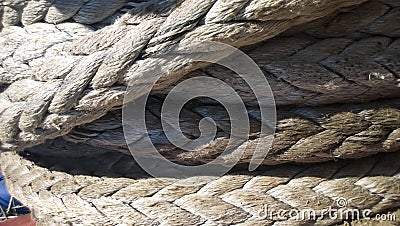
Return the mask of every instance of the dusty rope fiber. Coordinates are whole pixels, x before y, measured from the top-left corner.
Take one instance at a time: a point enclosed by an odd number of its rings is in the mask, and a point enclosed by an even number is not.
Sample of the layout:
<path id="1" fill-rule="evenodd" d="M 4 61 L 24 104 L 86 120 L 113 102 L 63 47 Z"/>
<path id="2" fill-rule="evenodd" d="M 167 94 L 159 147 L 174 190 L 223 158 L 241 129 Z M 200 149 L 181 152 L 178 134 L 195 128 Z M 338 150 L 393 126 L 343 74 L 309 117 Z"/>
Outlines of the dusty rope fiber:
<path id="1" fill-rule="evenodd" d="M 0 20 L 3 27 L 22 24 L 27 25 L 35 23 L 43 20 L 48 23 L 53 24 L 57 24 L 70 19 L 82 24 L 93 24 L 107 19 L 112 20 L 108 17 L 116 17 L 127 11 L 128 9 L 138 1 L 120 0 L 109 1 L 99 0 L 73 0 L 69 1 L 57 0 L 30 0 L 26 1 L 12 0 L 4 0 L 0 5 L 1 16 Z M 118 12 L 121 8 L 123 9 L 119 12 Z"/>
<path id="2" fill-rule="evenodd" d="M 372 209 L 371 217 L 377 213 L 383 213 L 400 205 L 399 187 L 400 183 L 399 152 L 380 154 L 372 158 L 307 165 L 285 165 L 261 168 L 254 174 L 241 170 L 240 166 L 230 174 L 219 178 L 212 177 L 192 178 L 181 180 L 166 178 L 148 178 L 132 160 L 130 156 L 84 145 L 69 144 L 59 138 L 49 143 L 29 150 L 29 156 L 22 157 L 14 153 L 4 153 L 1 159 L 1 163 L 5 170 L 10 190 L 31 207 L 36 218 L 44 225 L 64 224 L 105 225 L 125 224 L 130 225 L 156 225 L 160 224 L 175 225 L 226 224 L 237 225 L 308 225 L 316 223 L 327 225 L 339 223 L 344 219 L 331 219 L 327 216 L 323 219 L 288 220 L 278 219 L 277 215 L 267 219 L 257 218 L 260 211 L 268 204 L 269 211 L 311 209 L 317 212 L 329 207 L 337 208 L 337 198 L 348 200 L 346 208 L 353 208 L 361 210 Z M 193 184 L 196 179 L 203 183 Z M 381 223 L 396 223 L 394 220 Z"/>
<path id="3" fill-rule="evenodd" d="M 399 44 L 399 3 L 395 1 L 293 1 L 225 1 L 155 1 L 134 5 L 133 9 L 114 24 L 97 31 L 98 25 L 88 26 L 72 23 L 51 24 L 37 23 L 23 27 L 5 27 L 1 34 L 0 78 L 4 87 L 0 96 L 0 140 L 3 147 L 11 149 L 22 149 L 65 134 L 71 140 L 124 151 L 120 127 L 110 116 L 119 114 L 116 110 L 102 118 L 108 111 L 121 104 L 126 84 L 136 79 L 140 89 L 140 72 L 158 64 L 158 55 L 175 43 L 184 44 L 196 39 L 221 41 L 237 46 L 254 45 L 243 48 L 257 62 L 272 86 L 280 112 L 276 143 L 265 163 L 275 164 L 285 162 L 325 161 L 334 158 L 355 158 L 376 153 L 399 150 Z M 1 160 L 10 181 L 9 186 L 14 195 L 33 208 L 36 216 L 44 224 L 67 223 L 103 225 L 122 223 L 194 223 L 268 224 L 315 223 L 273 220 L 258 220 L 251 218 L 265 201 L 274 208 L 297 209 L 311 208 L 317 210 L 334 204 L 338 197 L 359 201 L 351 204 L 360 209 L 373 209 L 373 213 L 383 213 L 399 206 L 398 152 L 382 154 L 366 159 L 300 166 L 284 165 L 261 168 L 253 174 L 238 171 L 220 178 L 209 178 L 199 187 L 177 185 L 172 179 L 151 179 L 136 173 L 137 166 L 126 156 L 83 145 L 78 146 L 58 140 L 29 150 L 23 158 L 13 153 L 6 153 Z M 170 73 L 159 82 L 153 93 L 157 107 L 167 91 L 179 80 L 201 74 L 219 78 L 230 83 L 243 97 L 248 107 L 254 129 L 252 139 L 257 140 L 258 123 L 254 98 L 246 86 L 242 85 L 240 79 L 227 70 L 214 66 L 196 70 L 200 65 L 191 65 L 187 68 L 175 67 L 187 63 L 184 59 L 178 59 L 165 67 Z M 215 146 L 196 156 L 177 150 L 172 150 L 165 154 L 180 161 L 196 163 L 206 161 L 218 150 L 219 142 L 229 137 L 224 120 L 224 112 L 208 100 L 202 100 L 182 114 L 199 117 L 209 114 L 215 116 L 222 136 L 215 142 Z M 326 219 L 317 223 L 332 224 L 341 222 Z M 149 108 L 157 122 L 157 111 Z M 196 136 L 196 130 L 188 130 L 188 135 Z M 193 128 L 191 121 L 183 127 Z"/>
<path id="4" fill-rule="evenodd" d="M 347 158 L 355 159 L 382 152 L 389 152 L 398 151 L 400 147 L 400 99 L 389 100 L 365 104 L 339 105 L 319 107 L 294 107 L 278 110 L 279 119 L 273 143 L 263 164 L 276 164 L 288 162 L 320 162 L 334 159 Z M 228 120 L 228 113 L 220 106 L 198 103 L 188 106 L 181 111 L 180 129 L 186 135 L 195 139 L 200 133 L 197 127 L 201 118 L 208 117 L 213 118 L 219 129 L 217 138 L 209 143 L 201 146 L 195 151 L 186 151 L 176 147 L 159 131 L 163 131 L 160 118 L 160 112 L 162 101 L 152 97 L 148 107 L 148 132 L 155 146 L 163 149 L 162 153 L 170 159 L 182 163 L 206 163 L 218 156 L 226 149 L 230 138 L 231 126 Z M 130 153 L 125 143 L 121 120 L 121 111 L 117 110 L 110 113 L 92 123 L 74 128 L 65 138 L 76 143 L 83 143 L 95 146 L 119 151 L 130 155 Z M 250 139 L 246 142 L 237 144 L 230 148 L 246 148 L 241 161 L 250 162 L 257 144 L 265 145 L 266 137 L 260 137 L 260 120 L 256 117 L 260 115 L 258 108 L 247 108 L 250 115 Z M 147 149 L 142 143 L 143 135 L 138 133 L 135 139 L 130 138 L 137 148 Z"/>
<path id="5" fill-rule="evenodd" d="M 264 163 L 272 163 L 282 161 L 323 161 L 335 157 L 341 158 L 356 157 L 373 154 L 377 151 L 398 151 L 398 129 L 400 120 L 398 98 L 388 101 L 390 108 L 380 101 L 360 105 L 350 104 L 325 106 L 330 103 L 357 102 L 371 100 L 381 97 L 395 97 L 399 95 L 398 79 L 396 66 L 390 62 L 395 61 L 398 57 L 399 42 L 378 35 L 363 37 L 357 41 L 347 38 L 333 38 L 315 39 L 310 35 L 299 34 L 288 37 L 284 35 L 275 37 L 267 42 L 251 47 L 248 53 L 264 71 L 271 85 L 278 106 L 286 106 L 277 112 L 282 121 L 278 126 L 278 133 L 275 137 L 275 144 L 269 152 L 282 156 L 272 156 Z M 201 117 L 214 117 L 221 132 L 219 138 L 202 151 L 195 154 L 185 153 L 162 139 L 153 141 L 159 146 L 170 151 L 167 155 L 185 162 L 202 161 L 215 155 L 225 148 L 230 133 L 229 117 L 221 106 L 216 107 L 213 101 L 202 100 L 201 102 L 187 107 L 182 115 L 184 122 L 181 126 L 188 136 L 194 137 L 198 136 L 197 123 Z M 128 153 L 127 148 L 120 144 L 125 143 L 122 129 L 120 111 L 117 116 L 113 113 L 91 124 L 77 128 L 67 135 L 67 139 L 77 142 L 83 142 Z M 251 118 L 252 134 L 259 132 L 259 111 L 250 89 L 233 73 L 221 67 L 211 66 L 188 74 L 183 79 L 203 75 L 219 78 L 237 90 L 248 106 L 256 106 L 248 108 Z M 148 110 L 153 116 L 151 129 L 156 137 L 161 129 L 159 118 L 163 95 L 169 92 L 169 88 L 154 93 L 155 98 Z M 370 68 L 369 72 L 379 72 L 370 78 L 365 73 L 365 68 Z M 325 105 L 317 108 L 293 106 L 298 105 Z M 358 62 L 359 68 L 353 67 L 354 61 Z M 254 138 L 249 143 L 256 142 L 261 138 Z M 379 74 L 384 75 L 384 79 L 374 76 Z M 141 136 L 136 139 L 139 146 Z M 307 76 L 299 76 L 306 71 Z M 369 4 L 361 8 L 370 8 Z M 372 57 L 364 57 L 368 53 Z M 360 76 L 353 75 L 360 72 Z M 374 148 L 370 152 L 372 144 Z"/>
<path id="6" fill-rule="evenodd" d="M 21 149 L 67 133 L 74 126 L 92 121 L 100 117 L 113 107 L 121 104 L 125 86 L 129 81 L 137 79 L 141 72 L 157 64 L 156 53 L 161 52 L 175 42 L 188 43 L 193 40 L 215 40 L 238 46 L 249 45 L 275 36 L 291 27 L 328 15 L 339 8 L 358 4 L 362 1 L 320 1 L 279 3 L 270 5 L 259 2 L 238 1 L 234 3 L 223 1 L 209 1 L 199 2 L 185 1 L 179 4 L 168 1 L 150 1 L 133 9 L 114 24 L 70 43 L 71 37 L 55 41 L 47 41 L 42 45 L 36 46 L 12 41 L 20 37 L 33 37 L 29 34 L 10 33 L 8 28 L 3 29 L 4 37 L 3 47 L 7 50 L 1 59 L 2 65 L 2 80 L 12 84 L 3 94 L 20 88 L 19 92 L 11 97 L 5 94 L 1 96 L 2 108 L 1 121 L 2 125 L 1 138 L 2 147 L 6 149 Z M 178 59 L 166 66 L 165 70 L 169 71 L 156 88 L 161 90 L 198 66 L 194 64 L 184 68 L 178 65 L 187 65 L 184 59 Z M 397 12 L 398 8 L 375 1 L 364 3 L 377 5 L 381 9 L 366 19 L 371 23 L 358 23 L 358 29 L 364 31 L 370 29 L 372 34 L 387 33 L 368 26 L 376 20 L 384 20 L 391 11 Z M 31 27 L 43 26 L 51 30 L 56 28 L 48 24 L 32 24 L 19 32 L 23 33 Z M 362 9 L 360 13 L 350 14 L 350 17 L 358 16 L 359 21 L 364 21 Z M 30 87 L 24 88 L 24 79 L 28 79 Z M 29 90 L 42 90 L 33 95 Z M 283 14 L 282 12 L 292 10 L 293 14 Z M 121 46 L 129 46 L 131 48 L 122 50 Z M 48 73 L 56 69 L 57 73 Z M 225 8 L 233 8 L 226 12 Z M 139 55 L 141 60 L 135 61 Z M 399 25 L 395 22 L 392 26 Z"/>
<path id="7" fill-rule="evenodd" d="M 365 101 L 383 97 L 398 96 L 399 92 L 398 83 L 398 69 L 395 62 L 398 57 L 399 41 L 394 38 L 390 38 L 379 35 L 368 35 L 355 31 L 354 25 L 346 26 L 340 24 L 328 26 L 332 21 L 352 19 L 362 27 L 368 24 L 364 30 L 371 29 L 372 24 L 388 20 L 397 12 L 398 8 L 391 9 L 387 5 L 374 1 L 363 4 L 352 11 L 343 13 L 336 12 L 329 16 L 330 20 L 323 19 L 308 25 L 310 35 L 299 34 L 278 36 L 265 43 L 258 44 L 248 52 L 264 71 L 274 93 L 278 106 L 299 104 L 316 105 L 336 103 Z M 33 83 L 29 80 L 23 79 L 12 84 L 2 95 L 8 100 L 20 102 L 20 90 L 27 86 L 30 90 L 22 98 L 29 101 L 19 119 L 19 128 L 24 131 L 33 131 L 39 125 L 48 104 L 61 81 L 47 76 L 42 78 L 50 81 L 44 84 L 48 87 L 31 101 L 27 100 L 33 89 L 43 86 L 40 82 Z M 86 97 L 82 98 L 75 109 L 90 111 L 90 115 L 83 114 L 84 120 L 93 120 L 93 109 L 104 100 L 107 104 L 107 99 L 121 97 L 123 87 L 113 90 L 88 90 Z M 194 72 L 184 77 L 207 74 L 222 79 L 240 92 L 246 103 L 251 105 L 254 101 L 250 90 L 240 82 L 236 75 L 214 66 L 203 70 Z M 47 119 L 47 126 L 49 132 L 54 132 L 50 137 L 58 135 L 67 131 L 63 128 L 70 128 L 75 124 L 79 124 L 82 120 L 67 123 L 69 119 L 76 119 L 76 114 L 64 116 L 62 122 L 56 122 L 62 117 L 52 114 Z M 39 65 L 37 74 L 55 75 L 59 76 L 72 69 L 69 64 L 56 70 L 57 73 L 51 73 L 54 68 L 47 64 Z M 18 113 L 12 121 L 4 120 L 3 124 L 16 123 L 23 103 L 6 111 L 11 111 L 11 115 Z M 325 24 L 329 28 L 318 32 L 327 38 L 315 39 L 315 25 L 321 26 Z M 30 59 L 25 47 L 12 58 L 24 57 Z M 15 142 L 11 132 L 5 129 L 4 134 L 8 140 Z M 70 34 L 73 29 L 54 33 L 58 37 L 63 34 Z M 367 15 L 363 13 L 371 7 L 379 9 L 371 12 Z M 29 132 L 21 133 L 29 139 L 35 139 Z M 104 67 L 107 73 L 113 73 L 114 67 Z M 393 122 L 397 121 L 397 114 L 394 108 Z M 127 63 L 122 60 L 117 62 L 118 67 Z M 311 132 L 303 135 L 301 139 L 315 134 Z M 6 125 L 12 132 L 17 128 Z M 68 62 L 65 57 L 61 56 L 57 58 Z M 61 128 L 60 130 L 52 131 L 51 127 Z M 336 37 L 338 33 L 342 36 L 346 33 L 347 37 Z M 352 134 L 361 132 L 353 128 Z M 394 123 L 391 128 L 396 129 L 398 125 Z M 337 142 L 345 138 L 337 136 Z M 58 24 L 54 31 L 63 27 Z M 299 76 L 304 72 L 309 76 Z M 167 92 L 168 88 L 157 92 Z M 397 24 L 391 23 L 395 30 Z M 50 135 L 44 133 L 41 137 Z M 83 30 L 83 34 L 90 31 Z M 76 68 L 86 67 L 80 65 Z M 105 113 L 101 110 L 98 114 Z M 353 66 L 357 61 L 357 67 Z M 54 63 L 50 60 L 45 62 Z M 321 74 L 325 75 L 322 80 Z M 30 58 L 38 57 L 34 55 Z"/>

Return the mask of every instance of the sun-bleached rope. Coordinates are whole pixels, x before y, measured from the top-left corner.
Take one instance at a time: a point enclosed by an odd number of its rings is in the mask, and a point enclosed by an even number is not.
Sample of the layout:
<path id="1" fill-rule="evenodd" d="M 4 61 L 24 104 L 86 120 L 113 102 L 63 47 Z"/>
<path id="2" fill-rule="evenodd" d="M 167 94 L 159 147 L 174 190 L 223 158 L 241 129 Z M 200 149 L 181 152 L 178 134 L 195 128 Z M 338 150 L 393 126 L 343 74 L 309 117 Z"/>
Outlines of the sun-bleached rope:
<path id="1" fill-rule="evenodd" d="M 230 174 L 220 177 L 201 177 L 178 180 L 171 178 L 150 178 L 139 169 L 130 156 L 83 145 L 76 145 L 58 139 L 29 151 L 29 156 L 22 157 L 15 153 L 3 153 L 1 163 L 7 177 L 7 184 L 11 192 L 30 207 L 39 223 L 52 224 L 116 225 L 121 224 L 131 225 L 168 224 L 194 225 L 206 224 L 240 224 L 251 225 L 311 224 L 334 225 L 350 219 L 323 217 L 319 218 L 291 219 L 278 218 L 276 211 L 300 211 L 306 209 L 320 215 L 323 209 L 356 209 L 360 211 L 368 210 L 372 219 L 375 214 L 398 208 L 400 204 L 399 188 L 400 184 L 398 159 L 400 152 L 381 154 L 372 158 L 307 165 L 285 165 L 270 167 L 263 167 L 252 173 L 236 169 Z M 397 221 L 384 221 L 389 224 Z M 288 213 L 282 217 L 289 217 Z M 370 218 L 367 222 L 372 223 Z"/>
<path id="2" fill-rule="evenodd" d="M 245 150 L 240 162 L 250 162 L 258 144 L 268 153 L 262 164 L 273 165 L 288 162 L 306 163 L 321 162 L 337 159 L 355 159 L 375 154 L 381 152 L 391 152 L 398 151 L 400 147 L 400 98 L 371 102 L 364 104 L 347 104 L 318 107 L 292 107 L 278 110 L 277 114 L 279 118 L 272 145 L 269 149 L 266 135 L 260 137 L 260 128 L 262 123 L 258 117 L 260 113 L 258 108 L 248 107 L 250 126 L 250 139 L 246 142 L 232 145 L 229 149 L 240 150 Z M 187 136 L 193 138 L 198 137 L 200 132 L 197 128 L 200 120 L 205 117 L 211 117 L 217 125 L 218 134 L 217 138 L 191 151 L 186 151 L 175 146 L 161 137 L 166 136 L 157 131 L 163 131 L 160 116 L 160 111 L 163 100 L 153 98 L 147 106 L 147 131 L 154 146 L 162 149 L 162 153 L 170 160 L 188 164 L 207 163 L 224 152 L 231 137 L 231 124 L 226 120 L 229 116 L 222 106 L 210 105 L 206 103 L 196 103 L 194 107 L 185 107 L 180 114 L 180 130 Z M 122 110 L 116 110 L 91 123 L 76 127 L 68 134 L 64 138 L 75 143 L 82 143 L 118 151 L 130 155 L 130 152 L 126 143 L 121 121 L 122 117 Z M 129 137 L 132 147 L 145 150 L 147 147 L 141 145 L 143 134 Z"/>
<path id="3" fill-rule="evenodd" d="M 7 0 L 0 2 L 0 24 L 4 27 L 22 24 L 26 26 L 40 21 L 44 21 L 51 24 L 57 24 L 68 20 L 72 20 L 78 23 L 85 24 L 94 24 L 109 19 L 114 16 L 114 20 L 118 14 L 121 15 L 136 5 L 135 1 L 123 0 L 106 1 L 102 0 L 73 0 L 69 1 L 57 0 L 29 0 L 25 1 L 11 0 Z"/>
<path id="4" fill-rule="evenodd" d="M 1 161 L 7 176 L 10 192 L 33 209 L 33 215 L 44 224 L 70 223 L 88 225 L 147 224 L 209 224 L 270 225 L 318 223 L 328 225 L 343 222 L 329 219 L 303 221 L 272 219 L 259 219 L 255 217 L 266 203 L 271 209 L 298 210 L 309 208 L 316 211 L 334 206 L 341 197 L 349 201 L 349 206 L 362 210 L 371 209 L 373 214 L 399 208 L 399 104 L 399 20 L 400 4 L 396 1 L 387 0 L 355 1 L 227 1 L 217 0 L 155 1 L 119 6 L 117 1 L 68 1 L 77 8 L 74 12 L 57 7 L 59 22 L 45 23 L 57 1 L 31 1 L 16 10 L 24 26 L 4 26 L 0 38 L 0 145 L 7 150 L 23 149 L 60 136 L 81 144 L 77 145 L 56 139 L 22 153 L 23 158 L 15 153 L 3 153 Z M 239 168 L 228 175 L 217 178 L 194 178 L 177 181 L 171 178 L 152 179 L 143 174 L 129 156 L 101 149 L 106 148 L 127 152 L 121 131 L 119 111 L 109 111 L 121 106 L 126 85 L 136 80 L 137 89 L 148 80 L 140 77 L 141 73 L 160 63 L 157 57 L 174 44 L 186 44 L 196 40 L 214 40 L 240 47 L 255 60 L 269 81 L 278 105 L 278 126 L 275 142 L 263 164 L 276 166 L 264 166 L 254 173 L 243 172 Z M 177 59 L 164 67 L 169 73 L 161 78 L 153 93 L 155 108 L 177 81 L 200 75 L 214 77 L 228 83 L 239 92 L 248 107 L 252 127 L 249 154 L 244 156 L 244 163 L 251 153 L 251 143 L 262 140 L 257 134 L 260 122 L 252 93 L 233 72 L 215 66 L 191 65 L 182 69 L 185 59 Z M 207 161 L 220 150 L 229 135 L 223 111 L 211 102 L 204 100 L 181 114 L 192 119 L 182 127 L 195 138 L 198 132 L 195 119 L 207 116 L 215 116 L 221 136 L 196 154 L 174 150 L 164 153 L 167 157 L 181 162 L 198 164 Z M 126 7 L 131 10 L 111 25 L 98 15 L 98 21 L 76 23 L 80 10 L 89 18 L 106 10 Z M 366 159 L 333 161 L 309 165 L 274 164 L 288 162 L 318 162 L 344 158 L 357 158 L 387 151 Z M 11 0 L 0 5 L 2 24 L 14 18 L 9 16 Z M 158 112 L 149 107 L 156 121 Z M 202 179 L 202 183 L 194 185 L 194 179 Z"/>
<path id="5" fill-rule="evenodd" d="M 74 126 L 92 121 L 102 116 L 111 108 L 122 104 L 122 98 L 126 84 L 138 78 L 142 72 L 158 64 L 156 54 L 162 52 L 175 43 L 189 43 L 194 40 L 209 40 L 220 41 L 236 46 L 243 46 L 259 42 L 273 37 L 293 26 L 326 16 L 339 8 L 358 4 L 362 1 L 332 1 L 288 2 L 281 2 L 269 5 L 261 1 L 250 2 L 244 1 L 231 2 L 221 1 L 148 1 L 131 10 L 114 24 L 78 39 L 71 38 L 52 42 L 50 46 L 40 46 L 38 51 L 34 47 L 31 54 L 15 54 L 19 51 L 26 53 L 16 42 L 9 46 L 6 35 L 5 42 L 10 49 L 2 60 L 2 78 L 10 78 L 15 87 L 24 87 L 15 75 L 28 79 L 28 83 L 33 85 L 30 90 L 44 90 L 30 95 L 23 91 L 10 98 L 2 97 L 2 117 L 4 132 L 8 136 L 1 139 L 2 147 L 6 149 L 21 149 L 67 133 Z M 178 59 L 167 64 L 165 69 L 170 71 L 167 77 L 163 77 L 157 87 L 158 91 L 167 87 L 190 71 L 198 67 L 194 64 L 187 69 L 178 65 L 185 65 L 185 59 Z M 371 4 L 379 6 L 382 10 L 366 19 L 372 22 L 387 12 L 398 9 L 373 0 Z M 359 16 L 358 20 L 363 20 L 362 14 L 356 13 L 350 17 Z M 369 24 L 359 23 L 359 31 Z M 56 84 L 55 79 L 61 79 L 61 85 Z M 348 13 L 344 13 L 337 16 L 341 18 Z M 47 50 L 51 50 L 51 54 L 46 55 Z M 22 114 L 24 121 L 19 122 Z M 53 69 L 60 73 L 51 73 Z M 227 11 L 226 8 L 238 9 Z M 9 86 L 7 90 L 16 89 Z M 283 11 L 291 11 L 285 15 Z M 225 16 L 219 12 L 226 12 Z M 33 47 L 27 44 L 28 49 Z M 22 30 L 27 30 L 28 26 Z"/>

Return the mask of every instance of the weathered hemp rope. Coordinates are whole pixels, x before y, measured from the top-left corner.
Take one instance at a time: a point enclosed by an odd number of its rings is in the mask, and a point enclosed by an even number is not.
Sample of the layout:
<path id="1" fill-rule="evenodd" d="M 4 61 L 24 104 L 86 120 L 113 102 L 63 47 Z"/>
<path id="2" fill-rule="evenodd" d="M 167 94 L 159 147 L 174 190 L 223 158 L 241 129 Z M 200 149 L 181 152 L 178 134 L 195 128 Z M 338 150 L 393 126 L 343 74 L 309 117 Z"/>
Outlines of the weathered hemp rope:
<path id="1" fill-rule="evenodd" d="M 180 3 L 172 1 L 150 1 L 139 5 L 126 14 L 114 24 L 77 39 L 66 30 L 60 34 L 59 26 L 34 24 L 25 28 L 4 28 L 3 55 L 0 59 L 2 63 L 2 80 L 6 83 L 12 83 L 0 98 L 2 106 L 0 138 L 3 149 L 21 149 L 67 133 L 74 126 L 92 121 L 100 117 L 113 107 L 121 105 L 126 84 L 132 81 L 139 86 L 149 78 L 141 78 L 141 73 L 160 63 L 156 53 L 161 53 L 175 43 L 186 44 L 196 40 L 209 40 L 220 41 L 236 46 L 242 46 L 256 43 L 275 36 L 296 25 L 302 24 L 326 16 L 341 7 L 346 7 L 358 4 L 363 1 L 308 1 L 271 4 L 263 4 L 263 1 L 208 1 L 184 1 Z M 188 63 L 183 57 L 164 65 L 166 73 L 155 88 L 160 91 L 200 65 Z M 366 21 L 379 23 L 397 12 L 398 8 L 389 6 L 380 2 L 372 1 L 365 4 L 381 8 L 368 17 Z M 357 24 L 360 31 L 389 35 L 385 30 L 381 31 L 374 26 L 370 27 L 371 23 L 361 22 Z M 33 35 L 38 29 L 46 29 L 46 37 Z M 358 20 L 364 21 L 364 10 L 348 17 L 359 16 Z M 48 32 L 56 37 L 47 41 Z M 328 31 L 328 36 L 337 36 L 334 31 Z"/>
<path id="2" fill-rule="evenodd" d="M 342 219 L 281 220 L 276 217 L 260 219 L 256 216 L 265 204 L 272 210 L 311 209 L 317 212 L 329 207 L 336 207 L 338 198 L 348 200 L 346 208 L 369 209 L 375 214 L 398 209 L 400 205 L 400 167 L 398 163 L 400 144 L 400 2 L 393 0 L 329 0 L 313 1 L 219 0 L 109 1 L 95 0 L 53 1 L 49 0 L 29 1 L 7 0 L 0 3 L 0 143 L 2 150 L 19 150 L 19 154 L 11 152 L 3 153 L 1 159 L 11 193 L 32 209 L 39 223 L 45 225 L 63 224 L 104 225 L 131 224 L 204 225 L 291 225 L 343 223 Z M 139 89 L 153 78 L 144 77 L 142 73 L 162 64 L 165 72 L 152 91 L 147 110 L 150 136 L 154 136 L 155 145 L 164 149 L 163 154 L 174 161 L 195 164 L 209 161 L 225 147 L 230 135 L 228 118 L 223 108 L 208 99 L 197 99 L 183 109 L 181 128 L 187 137 L 198 137 L 198 121 L 204 117 L 212 117 L 217 124 L 218 138 L 195 152 L 185 152 L 165 142 L 160 124 L 159 109 L 167 93 L 177 82 L 199 75 L 214 77 L 226 82 L 238 92 L 246 104 L 251 124 L 249 144 L 241 164 L 228 175 L 217 178 L 208 177 L 179 180 L 168 178 L 148 178 L 132 160 L 130 156 L 115 151 L 128 153 L 122 131 L 120 109 L 127 84 Z M 159 58 L 174 45 L 187 45 L 196 40 L 213 40 L 239 47 L 257 63 L 269 82 L 278 108 L 278 120 L 274 143 L 262 167 L 252 174 L 241 169 L 252 155 L 252 143 L 261 141 L 259 111 L 252 92 L 237 75 L 227 69 L 212 65 L 197 64 L 180 57 L 166 64 Z M 193 180 L 202 180 L 200 184 L 193 185 Z M 142 137 L 136 137 L 138 146 Z"/>
<path id="3" fill-rule="evenodd" d="M 58 139 L 28 151 L 29 155 L 23 158 L 15 153 L 4 153 L 1 159 L 1 163 L 6 173 L 10 190 L 23 202 L 32 208 L 35 217 L 44 225 L 64 224 L 103 225 L 156 225 L 160 224 L 173 225 L 307 225 L 315 223 L 326 225 L 341 223 L 343 219 L 326 217 L 322 219 L 287 220 L 279 219 L 276 213 L 280 210 L 297 210 L 310 209 L 321 215 L 321 209 L 334 208 L 338 209 L 338 199 L 348 200 L 345 208 L 363 210 L 370 209 L 372 218 L 375 213 L 385 213 L 390 209 L 400 206 L 400 167 L 398 163 L 400 152 L 381 154 L 371 158 L 307 165 L 283 165 L 271 167 L 264 167 L 253 173 L 241 171 L 240 167 L 230 174 L 218 178 L 212 177 L 191 178 L 180 180 L 168 178 L 148 178 L 132 160 L 131 156 L 82 145 L 69 144 L 62 140 Z M 271 218 L 262 211 L 267 204 L 269 213 L 274 213 Z M 393 220 L 382 223 L 397 223 Z M 287 212 L 284 218 L 289 218 Z"/>

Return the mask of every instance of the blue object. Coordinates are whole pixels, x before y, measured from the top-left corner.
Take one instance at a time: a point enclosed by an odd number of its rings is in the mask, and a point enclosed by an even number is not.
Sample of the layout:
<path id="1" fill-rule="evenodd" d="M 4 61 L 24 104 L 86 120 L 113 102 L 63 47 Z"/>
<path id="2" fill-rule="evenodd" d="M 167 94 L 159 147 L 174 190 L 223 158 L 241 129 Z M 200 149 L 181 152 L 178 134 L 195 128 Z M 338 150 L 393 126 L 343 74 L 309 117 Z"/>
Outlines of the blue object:
<path id="1" fill-rule="evenodd" d="M 11 197 L 10 193 L 8 191 L 6 186 L 6 182 L 3 174 L 1 172 L 0 175 L 0 207 L 1 207 L 3 211 L 2 211 L 0 211 L 0 216 L 3 216 L 3 212 L 7 215 L 22 215 L 26 214 L 30 212 L 28 208 L 24 207 L 22 207 L 22 204 L 17 200 Z M 7 213 L 8 208 L 11 207 L 9 211 Z M 19 208 L 14 208 L 17 207 Z"/>

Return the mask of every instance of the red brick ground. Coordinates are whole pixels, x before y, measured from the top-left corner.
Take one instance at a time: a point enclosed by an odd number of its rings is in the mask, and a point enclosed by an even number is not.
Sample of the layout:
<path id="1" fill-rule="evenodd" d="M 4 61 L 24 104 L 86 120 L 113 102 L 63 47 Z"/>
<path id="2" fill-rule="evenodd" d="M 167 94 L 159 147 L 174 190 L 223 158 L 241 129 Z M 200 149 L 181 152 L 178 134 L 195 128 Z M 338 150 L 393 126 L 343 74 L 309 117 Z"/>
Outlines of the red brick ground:
<path id="1" fill-rule="evenodd" d="M 14 218 L 12 218 L 2 222 L 0 222 L 0 226 L 36 226 L 36 224 L 32 219 L 30 214 L 28 214 L 26 215 Z"/>

